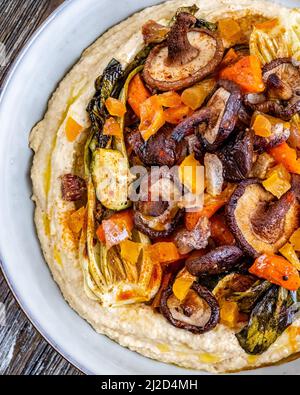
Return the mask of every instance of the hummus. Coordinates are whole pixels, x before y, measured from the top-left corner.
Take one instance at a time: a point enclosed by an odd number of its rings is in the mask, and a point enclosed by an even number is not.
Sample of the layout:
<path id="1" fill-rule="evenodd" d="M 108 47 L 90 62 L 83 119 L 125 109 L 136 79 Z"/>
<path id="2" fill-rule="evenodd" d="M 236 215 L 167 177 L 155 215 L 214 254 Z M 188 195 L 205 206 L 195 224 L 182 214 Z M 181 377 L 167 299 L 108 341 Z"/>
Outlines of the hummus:
<path id="1" fill-rule="evenodd" d="M 63 200 L 61 196 L 61 175 L 75 172 L 79 175 L 85 175 L 82 157 L 90 123 L 86 109 L 95 91 L 94 82 L 114 56 L 124 67 L 131 62 L 138 51 L 143 48 L 142 26 L 149 19 L 162 23 L 171 19 L 178 7 L 195 4 L 200 8 L 197 15 L 212 22 L 234 15 L 240 18 L 258 15 L 268 19 L 280 17 L 287 19 L 294 12 L 269 2 L 253 0 L 173 0 L 144 10 L 123 21 L 106 32 L 83 53 L 79 61 L 61 82 L 50 100 L 43 120 L 34 127 L 30 136 L 30 147 L 35 151 L 32 169 L 33 199 L 36 205 L 35 222 L 45 259 L 65 299 L 78 314 L 90 323 L 99 334 L 105 335 L 131 350 L 153 359 L 187 368 L 215 372 L 227 372 L 259 367 L 263 365 L 272 364 L 300 351 L 300 321 L 296 320 L 263 354 L 251 356 L 242 349 L 233 330 L 220 323 L 212 331 L 199 335 L 174 327 L 160 314 L 147 305 L 140 303 L 117 307 L 106 307 L 87 296 L 79 254 L 79 241 L 67 224 L 67 217 L 76 210 L 75 203 Z M 85 129 L 73 143 L 67 140 L 65 130 L 67 121 L 70 116 Z"/>

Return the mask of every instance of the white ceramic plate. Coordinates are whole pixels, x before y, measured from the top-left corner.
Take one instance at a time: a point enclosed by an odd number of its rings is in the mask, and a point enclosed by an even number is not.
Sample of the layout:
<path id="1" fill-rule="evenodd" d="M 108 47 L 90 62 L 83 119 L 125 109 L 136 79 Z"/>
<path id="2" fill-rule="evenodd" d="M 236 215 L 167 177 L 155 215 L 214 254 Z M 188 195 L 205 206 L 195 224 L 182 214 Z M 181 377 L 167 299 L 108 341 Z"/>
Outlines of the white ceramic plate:
<path id="1" fill-rule="evenodd" d="M 67 0 L 41 27 L 26 46 L 12 68 L 3 88 L 0 100 L 0 249 L 3 271 L 19 303 L 32 322 L 47 341 L 72 363 L 84 372 L 90 374 L 190 374 L 197 373 L 147 359 L 118 345 L 107 338 L 99 335 L 67 305 L 54 282 L 44 261 L 41 253 L 33 222 L 33 204 L 30 199 L 31 195 L 31 185 L 29 177 L 32 155 L 28 147 L 28 135 L 33 125 L 43 117 L 47 101 L 57 84 L 79 57 L 82 51 L 107 29 L 142 8 L 162 2 L 158 0 L 114 0 L 113 7 L 111 0 Z M 299 374 L 300 360 L 287 364 L 253 371 L 248 374 Z M 280 1 L 291 6 L 299 6 L 299 1 Z"/>

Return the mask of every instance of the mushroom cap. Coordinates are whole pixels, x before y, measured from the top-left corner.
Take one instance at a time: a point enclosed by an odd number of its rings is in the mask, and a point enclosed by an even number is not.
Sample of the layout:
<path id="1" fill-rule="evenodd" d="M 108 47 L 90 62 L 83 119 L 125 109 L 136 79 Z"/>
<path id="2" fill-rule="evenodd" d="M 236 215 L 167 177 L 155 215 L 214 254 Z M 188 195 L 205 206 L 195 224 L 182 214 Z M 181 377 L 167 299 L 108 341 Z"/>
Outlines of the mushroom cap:
<path id="1" fill-rule="evenodd" d="M 214 295 L 205 287 L 195 282 L 194 282 L 189 293 L 184 301 L 181 302 L 174 296 L 171 284 L 162 294 L 160 309 L 165 318 L 174 326 L 178 328 L 187 330 L 195 334 L 202 334 L 211 330 L 218 324 L 220 317 L 220 309 L 217 301 Z"/>
<path id="2" fill-rule="evenodd" d="M 273 215 L 265 209 L 268 207 L 272 210 L 274 199 L 273 195 L 265 190 L 256 179 L 251 179 L 241 183 L 232 196 L 228 204 L 226 213 L 228 225 L 235 237 L 240 247 L 248 254 L 255 257 L 265 253 L 274 254 L 287 242 L 292 234 L 299 225 L 299 204 L 293 192 L 289 192 L 280 199 L 280 201 L 276 201 L 278 209 L 273 211 Z M 281 201 L 283 207 L 278 207 Z M 287 194 L 291 195 L 290 200 Z"/>
<path id="3" fill-rule="evenodd" d="M 188 63 L 181 65 L 169 65 L 165 63 L 168 57 L 168 48 L 166 44 L 159 45 L 154 48 L 149 55 L 146 62 L 143 75 L 146 83 L 152 87 L 162 91 L 179 90 L 190 86 L 200 81 L 213 72 L 222 59 L 224 51 L 222 41 L 215 33 L 205 29 L 193 28 L 187 35 L 189 41 L 192 46 L 198 50 L 198 55 Z"/>
<path id="4" fill-rule="evenodd" d="M 275 75 L 282 81 L 288 84 L 292 89 L 295 92 L 300 89 L 300 67 L 293 63 L 292 59 L 288 58 L 280 58 L 275 60 L 264 66 L 263 71 L 263 78 L 266 83 L 270 77 Z"/>

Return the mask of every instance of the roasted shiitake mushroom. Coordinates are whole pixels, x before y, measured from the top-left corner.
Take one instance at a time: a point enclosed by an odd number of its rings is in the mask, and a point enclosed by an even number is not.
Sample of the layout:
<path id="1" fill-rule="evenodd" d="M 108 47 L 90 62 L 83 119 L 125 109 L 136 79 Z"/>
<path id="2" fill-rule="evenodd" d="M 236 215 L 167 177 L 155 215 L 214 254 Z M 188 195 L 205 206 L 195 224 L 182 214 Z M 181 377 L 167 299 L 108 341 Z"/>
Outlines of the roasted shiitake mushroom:
<path id="1" fill-rule="evenodd" d="M 165 124 L 155 135 L 151 136 L 149 140 L 145 142 L 139 130 L 135 130 L 128 135 L 127 140 L 130 146 L 145 166 L 163 166 L 165 165 L 171 167 L 181 160 L 187 153 L 187 142 L 182 139 L 180 142 L 176 142 L 171 136 L 174 128 L 169 124 Z"/>
<path id="2" fill-rule="evenodd" d="M 209 238 L 211 234 L 209 220 L 205 217 L 201 217 L 198 222 L 194 229 L 190 231 L 185 228 L 178 230 L 175 235 L 174 241 L 181 255 L 187 254 L 194 250 L 199 250 L 203 249 L 207 247 Z"/>
<path id="3" fill-rule="evenodd" d="M 202 129 L 200 126 L 200 132 L 205 147 L 207 151 L 213 152 L 217 150 L 230 135 L 233 131 L 238 121 L 238 116 L 241 105 L 242 98 L 240 88 L 233 82 L 225 80 L 220 80 L 218 83 L 218 89 L 209 101 L 207 105 L 211 112 L 207 125 L 204 125 Z"/>
<path id="4" fill-rule="evenodd" d="M 180 142 L 184 138 L 194 133 L 198 127 L 199 129 L 199 136 L 206 151 L 214 152 L 220 147 L 233 131 L 238 121 L 238 114 L 241 104 L 242 97 L 240 89 L 234 82 L 224 80 L 220 80 L 217 85 L 217 90 L 208 103 L 207 106 L 199 110 L 176 126 L 172 133 L 172 137 L 175 141 Z"/>
<path id="5" fill-rule="evenodd" d="M 180 191 L 177 187 L 173 176 L 171 172 L 164 168 L 152 170 L 151 175 L 144 176 L 141 182 L 139 200 L 134 205 L 134 220 L 136 228 L 153 239 L 160 237 L 166 237 L 172 233 L 177 227 L 183 215 L 183 210 L 179 208 L 178 201 L 181 195 Z"/>
<path id="6" fill-rule="evenodd" d="M 156 46 L 150 53 L 147 59 L 143 73 L 146 83 L 151 87 L 162 91 L 179 90 L 190 86 L 200 81 L 213 72 L 218 65 L 222 61 L 224 51 L 222 41 L 218 35 L 207 29 L 202 29 L 194 27 L 197 21 L 194 16 L 185 12 L 180 12 L 168 35 L 166 43 Z"/>
<path id="7" fill-rule="evenodd" d="M 249 255 L 255 257 L 265 253 L 274 254 L 287 242 L 292 234 L 299 226 L 299 206 L 295 194 L 292 190 L 283 195 L 279 200 L 275 200 L 273 195 L 266 191 L 257 180 L 251 179 L 242 182 L 235 191 L 227 205 L 226 210 L 227 223 L 231 231 L 234 235 L 240 247 Z"/>
<path id="8" fill-rule="evenodd" d="M 204 255 L 199 257 L 187 259 L 185 264 L 188 271 L 193 275 L 198 277 L 210 275 L 214 275 L 228 272 L 236 265 L 243 256 L 243 252 L 239 247 L 235 246 L 222 246 L 216 248 Z"/>
<path id="9" fill-rule="evenodd" d="M 225 180 L 232 182 L 237 182 L 246 179 L 249 175 L 251 171 L 253 165 L 254 159 L 254 136 L 252 131 L 248 129 L 248 130 L 239 133 L 227 144 L 224 147 L 218 154 L 219 157 L 223 165 L 223 175 Z"/>
<path id="10" fill-rule="evenodd" d="M 178 328 L 187 330 L 195 334 L 202 334 L 215 328 L 219 321 L 220 315 L 220 309 L 217 301 L 213 294 L 205 287 L 195 282 L 194 282 L 186 298 L 182 301 L 179 300 L 173 295 L 172 284 L 163 292 L 161 300 L 160 309 L 161 312 L 168 321 L 173 325 Z"/>
<path id="11" fill-rule="evenodd" d="M 267 88 L 265 95 L 246 95 L 244 101 L 246 106 L 254 110 L 257 110 L 266 113 L 272 114 L 288 122 L 294 115 L 300 111 L 300 69 L 299 64 L 290 58 L 279 58 L 264 66 L 263 71 L 263 78 Z"/>

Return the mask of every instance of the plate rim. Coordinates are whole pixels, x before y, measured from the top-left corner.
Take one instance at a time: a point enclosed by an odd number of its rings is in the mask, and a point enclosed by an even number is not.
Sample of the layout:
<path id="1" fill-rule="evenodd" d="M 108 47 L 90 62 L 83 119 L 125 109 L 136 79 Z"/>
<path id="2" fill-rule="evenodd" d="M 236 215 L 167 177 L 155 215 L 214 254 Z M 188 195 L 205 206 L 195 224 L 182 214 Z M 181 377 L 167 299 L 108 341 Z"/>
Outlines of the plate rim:
<path id="1" fill-rule="evenodd" d="M 34 317 L 33 314 L 27 306 L 26 303 L 17 290 L 12 278 L 11 279 L 6 268 L 5 260 L 4 260 L 0 248 L 0 269 L 3 275 L 4 279 L 10 290 L 14 299 L 19 307 L 25 315 L 34 328 L 49 345 L 62 357 L 69 363 L 83 374 L 90 375 L 94 375 L 92 373 L 74 358 L 67 353 L 66 351 L 61 349 L 52 338 L 42 327 L 37 317 Z M 55 9 L 43 22 L 37 29 L 25 44 L 15 59 L 10 66 L 2 84 L 0 92 L 0 107 L 11 80 L 20 63 L 39 36 L 57 16 L 61 14 L 68 8 L 70 4 L 77 0 L 65 0 L 62 4 Z"/>
<path id="2" fill-rule="evenodd" d="M 99 375 L 87 368 L 74 357 L 69 354 L 63 347 L 59 346 L 49 333 L 44 329 L 37 316 L 35 316 L 27 305 L 14 283 L 14 281 L 8 273 L 7 266 L 3 257 L 0 244 L 0 269 L 15 301 L 35 329 L 41 336 L 55 351 L 80 372 L 86 375 Z M 25 56 L 38 38 L 57 16 L 63 13 L 73 3 L 80 0 L 64 0 L 64 2 L 53 11 L 42 23 L 23 46 L 16 58 L 10 65 L 0 88 L 0 107 L 14 74 Z M 269 0 L 267 1 L 283 4 L 281 0 Z M 137 12 L 145 7 L 141 7 Z M 250 372 L 247 369 L 245 373 Z M 234 375 L 239 372 L 233 372 Z M 164 2 L 168 0 L 160 0 Z M 200 373 L 196 372 L 194 373 L 198 374 Z"/>

